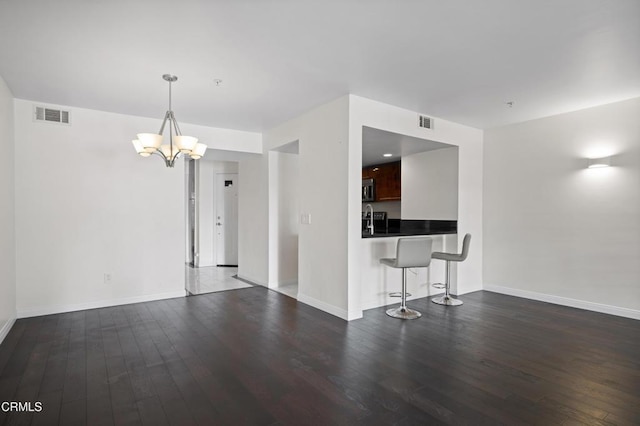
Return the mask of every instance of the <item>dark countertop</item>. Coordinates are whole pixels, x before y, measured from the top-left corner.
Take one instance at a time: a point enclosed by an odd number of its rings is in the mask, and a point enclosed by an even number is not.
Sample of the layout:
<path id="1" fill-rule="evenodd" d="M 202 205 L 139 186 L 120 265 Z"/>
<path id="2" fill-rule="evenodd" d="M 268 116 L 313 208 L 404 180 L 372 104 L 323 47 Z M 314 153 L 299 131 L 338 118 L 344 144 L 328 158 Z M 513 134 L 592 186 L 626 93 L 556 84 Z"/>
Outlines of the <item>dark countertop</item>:
<path id="1" fill-rule="evenodd" d="M 389 219 L 386 227 L 383 223 L 374 222 L 375 234 L 370 234 L 363 229 L 362 234 L 362 238 L 377 238 L 407 236 L 428 235 L 457 234 L 457 221 L 453 220 L 411 220 Z"/>
<path id="2" fill-rule="evenodd" d="M 441 231 L 431 230 L 433 231 L 425 230 L 421 231 L 416 231 L 394 232 L 391 231 L 387 232 L 375 232 L 374 234 L 362 233 L 362 238 L 366 239 L 375 238 L 392 237 L 407 236 L 430 235 L 455 234 L 458 232 L 456 230 L 450 231 Z"/>

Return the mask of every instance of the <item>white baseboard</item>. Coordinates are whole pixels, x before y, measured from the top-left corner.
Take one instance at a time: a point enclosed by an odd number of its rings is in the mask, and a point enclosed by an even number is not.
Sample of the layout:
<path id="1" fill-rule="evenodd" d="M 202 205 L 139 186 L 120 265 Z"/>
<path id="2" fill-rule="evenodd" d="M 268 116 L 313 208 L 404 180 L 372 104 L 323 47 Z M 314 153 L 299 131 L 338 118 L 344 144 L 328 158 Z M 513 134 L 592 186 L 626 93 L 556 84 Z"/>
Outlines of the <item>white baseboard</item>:
<path id="1" fill-rule="evenodd" d="M 124 298 L 103 300 L 99 301 L 77 304 L 30 308 L 26 308 L 18 309 L 18 318 L 23 318 L 61 313 L 100 308 L 137 303 L 182 297 L 186 296 L 186 290 L 177 291 L 139 296 Z"/>
<path id="2" fill-rule="evenodd" d="M 299 292 L 297 298 L 298 301 L 343 319 L 348 321 L 360 318 L 362 317 L 362 312 L 357 313 L 350 313 L 343 309 L 319 300 Z"/>
<path id="3" fill-rule="evenodd" d="M 1 344 L 10 331 L 16 320 L 16 319 L 17 318 L 13 317 L 7 320 L 0 330 L 0 344 Z"/>
<path id="4" fill-rule="evenodd" d="M 298 285 L 298 281 L 297 279 L 295 280 L 290 280 L 272 283 L 270 284 L 270 288 L 276 288 L 290 286 L 294 285 Z"/>
<path id="5" fill-rule="evenodd" d="M 459 296 L 477 291 L 483 290 L 483 287 L 480 285 L 474 285 L 470 286 L 465 286 L 464 290 L 460 292 L 460 289 L 456 289 L 456 291 L 454 294 L 453 289 L 451 290 L 451 294 L 456 295 L 454 296 Z"/>
<path id="6" fill-rule="evenodd" d="M 485 284 L 484 290 L 513 296 L 535 300 L 597 312 L 635 319 L 640 320 L 640 310 L 637 310 L 609 305 L 586 301 L 547 294 L 512 288 Z"/>
<path id="7" fill-rule="evenodd" d="M 347 313 L 347 317 L 346 320 L 349 321 L 355 320 L 358 319 L 363 318 L 363 311 L 361 310 L 357 311 L 350 311 Z"/>

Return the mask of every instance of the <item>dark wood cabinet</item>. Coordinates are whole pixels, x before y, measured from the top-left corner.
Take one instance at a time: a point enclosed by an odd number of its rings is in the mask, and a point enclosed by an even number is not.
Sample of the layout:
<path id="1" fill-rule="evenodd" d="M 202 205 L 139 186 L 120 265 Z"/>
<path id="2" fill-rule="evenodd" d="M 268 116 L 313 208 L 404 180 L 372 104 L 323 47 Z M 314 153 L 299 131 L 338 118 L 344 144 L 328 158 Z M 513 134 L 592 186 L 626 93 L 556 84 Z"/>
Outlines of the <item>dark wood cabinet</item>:
<path id="1" fill-rule="evenodd" d="M 374 179 L 375 183 L 375 201 L 396 201 L 401 200 L 401 161 L 388 163 L 364 167 L 362 170 L 362 179 Z"/>

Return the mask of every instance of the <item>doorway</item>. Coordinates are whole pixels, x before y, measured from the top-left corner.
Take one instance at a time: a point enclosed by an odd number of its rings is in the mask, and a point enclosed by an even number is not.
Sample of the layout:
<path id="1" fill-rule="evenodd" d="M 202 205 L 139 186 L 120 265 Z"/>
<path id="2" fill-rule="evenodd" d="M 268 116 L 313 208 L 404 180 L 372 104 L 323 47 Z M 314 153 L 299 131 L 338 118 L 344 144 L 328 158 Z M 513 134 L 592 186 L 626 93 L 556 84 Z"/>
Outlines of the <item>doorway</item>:
<path id="1" fill-rule="evenodd" d="M 198 257 L 198 222 L 197 224 L 198 214 L 197 196 L 198 178 L 198 164 L 196 160 L 187 159 L 186 176 L 187 212 L 187 257 L 186 261 L 187 265 L 197 268 L 199 266 Z"/>
<path id="2" fill-rule="evenodd" d="M 185 286 L 189 296 L 213 292 L 239 289 L 252 286 L 237 278 L 238 252 L 238 220 L 239 170 L 237 161 L 209 161 L 203 159 L 196 161 L 185 161 L 186 193 L 186 251 Z"/>
<path id="3" fill-rule="evenodd" d="M 294 141 L 269 151 L 269 272 L 268 287 L 290 297 L 297 298 L 299 290 L 298 281 L 299 247 L 299 201 L 300 197 L 299 172 L 299 141 Z"/>

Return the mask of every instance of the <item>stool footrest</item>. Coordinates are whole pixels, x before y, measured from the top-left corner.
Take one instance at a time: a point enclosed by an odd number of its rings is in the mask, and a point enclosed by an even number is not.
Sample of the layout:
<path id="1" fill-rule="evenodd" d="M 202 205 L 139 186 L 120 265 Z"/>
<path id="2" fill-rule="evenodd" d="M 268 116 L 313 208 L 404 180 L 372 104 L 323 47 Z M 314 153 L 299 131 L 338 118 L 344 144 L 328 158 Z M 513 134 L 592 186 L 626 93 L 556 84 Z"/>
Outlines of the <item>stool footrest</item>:
<path id="1" fill-rule="evenodd" d="M 389 297 L 402 297 L 402 293 L 400 292 L 391 292 L 390 294 L 389 292 Z M 413 295 L 410 293 L 406 293 L 407 298 Z"/>
<path id="2" fill-rule="evenodd" d="M 446 284 L 440 283 L 435 283 L 431 285 L 433 286 L 432 287 L 439 289 L 443 289 L 446 288 Z"/>

